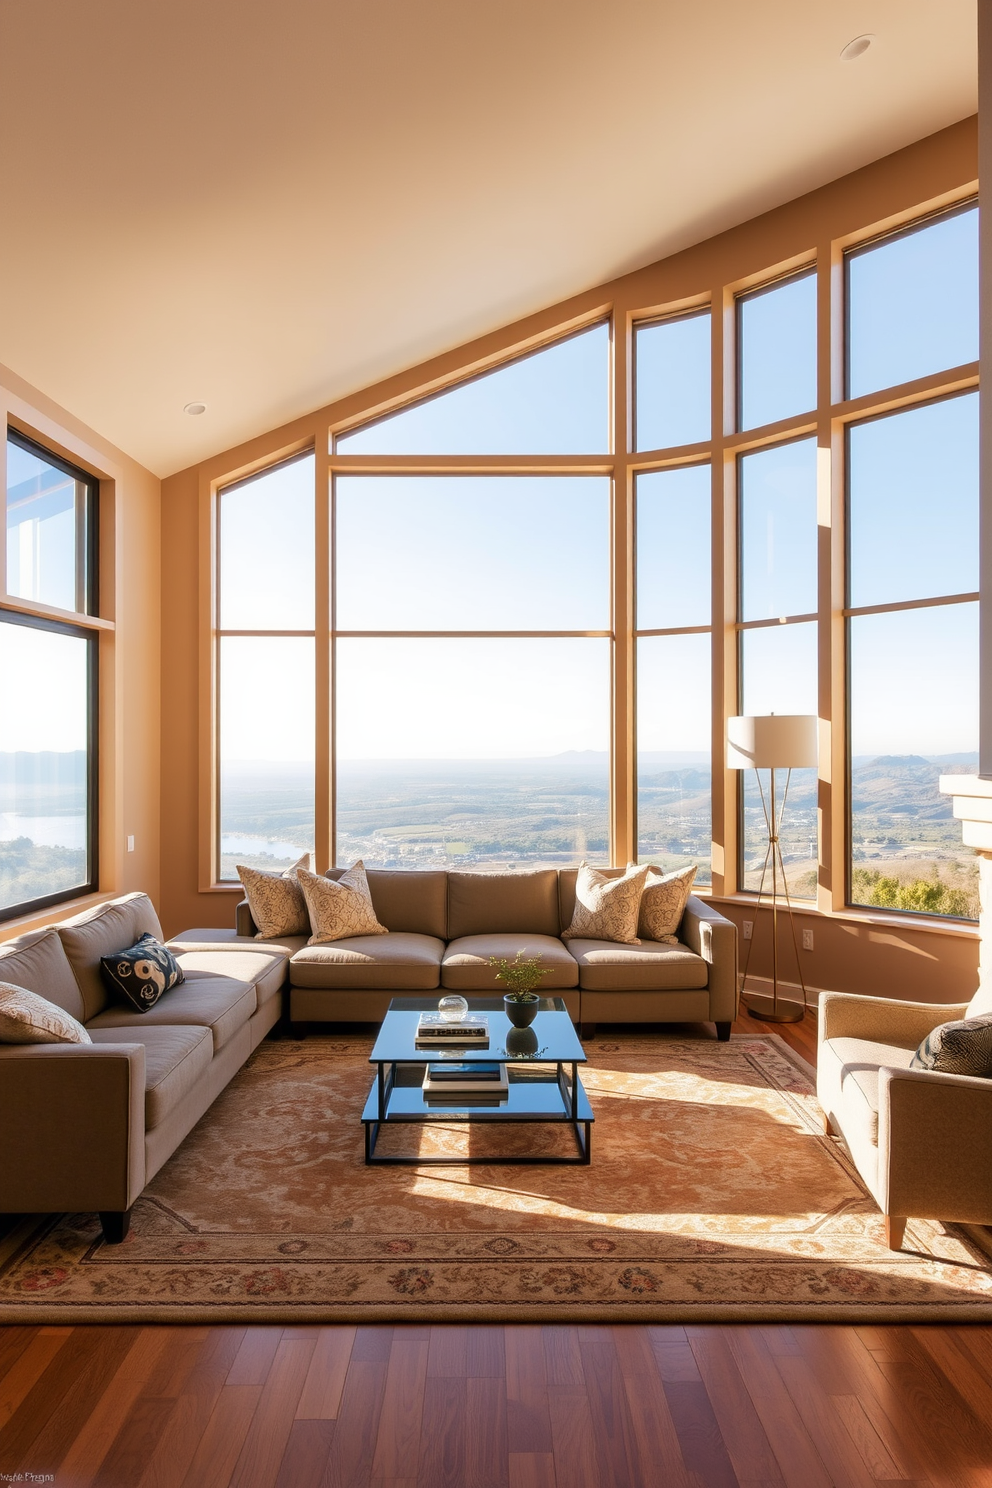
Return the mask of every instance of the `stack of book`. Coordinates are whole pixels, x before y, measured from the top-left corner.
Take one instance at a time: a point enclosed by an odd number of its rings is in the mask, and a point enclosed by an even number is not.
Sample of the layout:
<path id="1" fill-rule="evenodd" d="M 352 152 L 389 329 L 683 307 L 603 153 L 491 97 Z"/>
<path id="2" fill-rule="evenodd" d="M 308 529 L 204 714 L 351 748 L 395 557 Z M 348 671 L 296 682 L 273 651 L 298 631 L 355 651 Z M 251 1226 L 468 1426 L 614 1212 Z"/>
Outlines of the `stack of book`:
<path id="1" fill-rule="evenodd" d="M 492 1061 L 454 1061 L 441 1064 L 427 1064 L 423 1084 L 424 1097 L 430 1104 L 465 1105 L 498 1105 L 508 1097 L 507 1065 Z"/>
<path id="2" fill-rule="evenodd" d="M 458 1022 L 445 1021 L 437 1013 L 424 1013 L 420 1016 L 415 1043 L 419 1047 L 456 1047 L 460 1045 L 487 1049 L 489 1040 L 488 1020 L 485 1016 L 467 1015 Z"/>

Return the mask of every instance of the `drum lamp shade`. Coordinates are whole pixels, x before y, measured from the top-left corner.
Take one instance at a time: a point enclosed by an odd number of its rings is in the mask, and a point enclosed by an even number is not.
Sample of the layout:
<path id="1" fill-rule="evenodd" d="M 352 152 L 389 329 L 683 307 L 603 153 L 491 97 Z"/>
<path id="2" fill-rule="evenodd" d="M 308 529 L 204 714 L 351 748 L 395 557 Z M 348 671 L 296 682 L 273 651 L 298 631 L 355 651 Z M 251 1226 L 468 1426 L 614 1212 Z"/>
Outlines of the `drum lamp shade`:
<path id="1" fill-rule="evenodd" d="M 762 768 L 795 768 L 816 767 L 818 760 L 818 721 L 815 715 L 771 715 L 761 716 L 736 716 L 728 719 L 727 734 L 728 743 L 727 766 L 733 769 Z"/>

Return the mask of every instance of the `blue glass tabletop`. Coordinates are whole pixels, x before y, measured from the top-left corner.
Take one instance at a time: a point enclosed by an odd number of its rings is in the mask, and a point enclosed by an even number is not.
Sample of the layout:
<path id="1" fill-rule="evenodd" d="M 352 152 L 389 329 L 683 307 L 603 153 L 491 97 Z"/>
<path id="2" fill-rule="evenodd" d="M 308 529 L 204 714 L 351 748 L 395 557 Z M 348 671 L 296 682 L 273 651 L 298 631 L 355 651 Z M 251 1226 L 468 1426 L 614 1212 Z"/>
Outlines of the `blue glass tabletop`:
<path id="1" fill-rule="evenodd" d="M 428 997 L 400 997 L 392 1000 L 369 1057 L 370 1063 L 496 1060 L 511 1062 L 562 1062 L 579 1064 L 587 1062 L 578 1034 L 562 1000 L 558 998 L 542 998 L 534 1021 L 528 1029 L 515 1029 L 504 1011 L 502 998 L 470 998 L 469 1016 L 483 1015 L 488 1021 L 490 1038 L 473 1045 L 458 1043 L 456 1047 L 425 1047 L 415 1042 L 421 1013 L 437 1013 L 439 993 Z"/>

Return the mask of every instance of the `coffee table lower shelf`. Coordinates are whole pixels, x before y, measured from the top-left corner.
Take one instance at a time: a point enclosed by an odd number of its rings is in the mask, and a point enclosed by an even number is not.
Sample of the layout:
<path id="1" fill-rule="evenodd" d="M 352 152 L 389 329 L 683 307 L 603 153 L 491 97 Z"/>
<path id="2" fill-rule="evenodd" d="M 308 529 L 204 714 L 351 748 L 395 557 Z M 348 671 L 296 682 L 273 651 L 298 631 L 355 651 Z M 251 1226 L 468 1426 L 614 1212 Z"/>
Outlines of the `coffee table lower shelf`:
<path id="1" fill-rule="evenodd" d="M 383 1062 L 373 1083 L 362 1114 L 365 1136 L 365 1161 L 367 1165 L 450 1166 L 479 1165 L 588 1165 L 591 1159 L 591 1126 L 595 1118 L 575 1066 L 569 1063 L 539 1074 L 536 1069 L 508 1070 L 508 1095 L 499 1106 L 464 1104 L 439 1107 L 427 1101 L 421 1088 L 425 1069 L 424 1063 Z M 525 1154 L 448 1156 L 382 1155 L 375 1150 L 382 1127 L 394 1125 L 429 1125 L 434 1123 L 563 1125 L 570 1127 L 577 1147 L 575 1156 Z"/>

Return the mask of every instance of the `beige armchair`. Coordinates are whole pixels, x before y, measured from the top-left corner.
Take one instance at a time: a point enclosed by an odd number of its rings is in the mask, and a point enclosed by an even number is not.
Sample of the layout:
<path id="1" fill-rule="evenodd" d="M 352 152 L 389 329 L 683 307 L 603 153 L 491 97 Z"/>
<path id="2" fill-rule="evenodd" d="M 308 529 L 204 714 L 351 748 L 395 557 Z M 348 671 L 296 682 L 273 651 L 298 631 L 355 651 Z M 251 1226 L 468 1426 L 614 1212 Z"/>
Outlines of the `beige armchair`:
<path id="1" fill-rule="evenodd" d="M 930 1031 L 943 1022 L 992 1011 L 992 997 L 979 991 L 968 1005 L 922 1004 L 840 993 L 825 993 L 820 1002 L 817 1090 L 827 1132 L 841 1135 L 859 1172 L 885 1216 L 886 1239 L 890 1249 L 901 1249 L 907 1217 L 987 1224 L 992 1223 L 992 1080 L 909 1068 L 914 1051 Z"/>

